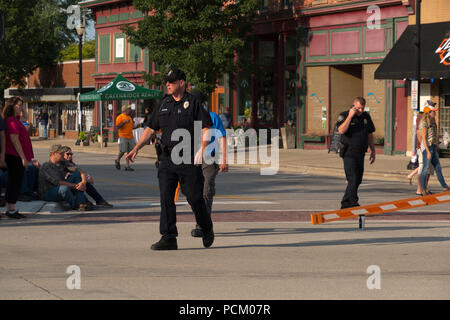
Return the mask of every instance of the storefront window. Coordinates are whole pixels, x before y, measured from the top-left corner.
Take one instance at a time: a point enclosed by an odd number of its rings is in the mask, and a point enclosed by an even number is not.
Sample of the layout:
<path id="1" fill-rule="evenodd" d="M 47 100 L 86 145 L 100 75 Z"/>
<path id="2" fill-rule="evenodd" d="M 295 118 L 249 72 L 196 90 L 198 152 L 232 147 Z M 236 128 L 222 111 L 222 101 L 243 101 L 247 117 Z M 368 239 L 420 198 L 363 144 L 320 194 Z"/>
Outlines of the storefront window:
<path id="1" fill-rule="evenodd" d="M 246 74 L 239 74 L 238 79 L 237 92 L 238 90 L 237 120 L 238 124 L 242 126 L 245 122 L 249 122 L 251 118 L 251 106 L 252 102 L 251 85 L 251 79 L 250 75 Z"/>
<path id="2" fill-rule="evenodd" d="M 450 134 L 450 95 L 445 95 L 443 98 L 444 105 L 439 109 L 439 122 L 440 134 L 442 137 L 446 133 Z"/>
<path id="3" fill-rule="evenodd" d="M 263 66 L 273 66 L 274 62 L 275 54 L 274 42 L 272 41 L 260 41 L 258 45 L 258 60 L 260 65 Z"/>
<path id="4" fill-rule="evenodd" d="M 296 70 L 286 70 L 285 73 L 285 116 L 284 123 L 296 125 L 296 112 L 297 108 L 296 95 Z"/>
<path id="5" fill-rule="evenodd" d="M 296 64 L 296 38 L 291 36 L 290 36 L 286 38 L 285 49 L 285 65 L 288 66 L 295 66 Z"/>
<path id="6" fill-rule="evenodd" d="M 258 82 L 257 115 L 258 120 L 258 124 L 269 125 L 273 123 L 274 117 L 274 101 L 273 96 L 274 82 L 273 71 L 266 71 L 261 73 L 262 74 Z"/>
<path id="7" fill-rule="evenodd" d="M 113 101 L 102 101 L 102 126 L 108 128 L 112 128 L 113 126 Z"/>
<path id="8" fill-rule="evenodd" d="M 77 114 L 77 104 L 66 104 L 62 115 L 62 122 L 64 131 L 73 131 L 77 130 L 77 121 L 78 123 Z"/>

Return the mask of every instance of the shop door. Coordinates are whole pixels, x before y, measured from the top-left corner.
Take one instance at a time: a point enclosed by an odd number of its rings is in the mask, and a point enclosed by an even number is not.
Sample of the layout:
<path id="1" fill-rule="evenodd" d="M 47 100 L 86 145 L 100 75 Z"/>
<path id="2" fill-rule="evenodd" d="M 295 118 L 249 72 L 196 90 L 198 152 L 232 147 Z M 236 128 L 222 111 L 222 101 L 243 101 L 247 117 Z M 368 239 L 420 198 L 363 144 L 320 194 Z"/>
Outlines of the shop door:
<path id="1" fill-rule="evenodd" d="M 395 97 L 396 95 L 395 109 L 394 138 L 394 151 L 399 152 L 406 152 L 407 148 L 407 101 L 406 88 L 396 88 Z"/>
<path id="2" fill-rule="evenodd" d="M 260 67 L 260 71 L 256 80 L 256 105 L 255 128 L 278 128 L 278 97 L 276 88 L 278 88 L 278 74 L 276 73 L 280 71 L 276 66 L 278 65 L 277 44 L 276 40 L 261 40 L 258 44 L 258 62 Z"/>

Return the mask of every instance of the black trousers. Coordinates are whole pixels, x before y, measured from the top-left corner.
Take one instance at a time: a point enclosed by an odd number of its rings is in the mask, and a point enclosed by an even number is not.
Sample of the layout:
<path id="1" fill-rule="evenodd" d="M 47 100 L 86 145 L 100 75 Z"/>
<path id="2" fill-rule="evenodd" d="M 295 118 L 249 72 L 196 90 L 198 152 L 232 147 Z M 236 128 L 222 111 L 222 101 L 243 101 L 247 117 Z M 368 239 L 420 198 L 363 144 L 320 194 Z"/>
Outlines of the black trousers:
<path id="1" fill-rule="evenodd" d="M 204 181 L 201 166 L 187 165 L 174 165 L 170 159 L 170 156 L 162 155 L 159 162 L 158 173 L 161 206 L 160 225 L 160 232 L 163 238 L 174 238 L 178 236 L 176 225 L 176 206 L 174 200 L 176 189 L 179 181 L 181 189 L 192 209 L 196 219 L 196 223 L 206 232 L 209 232 L 213 227 L 212 221 L 203 198 L 203 187 Z"/>
<path id="2" fill-rule="evenodd" d="M 344 166 L 345 173 L 347 181 L 347 187 L 344 195 L 341 202 L 341 209 L 351 207 L 359 206 L 358 201 L 359 200 L 357 192 L 360 185 L 362 181 L 364 170 L 364 160 L 365 154 L 353 153 L 351 151 L 347 151 L 343 158 Z"/>
<path id="3" fill-rule="evenodd" d="M 7 203 L 14 204 L 17 202 L 21 189 L 25 169 L 23 166 L 21 158 L 10 154 L 5 154 L 5 161 L 7 165 L 8 171 L 8 177 L 6 195 L 6 199 Z"/>

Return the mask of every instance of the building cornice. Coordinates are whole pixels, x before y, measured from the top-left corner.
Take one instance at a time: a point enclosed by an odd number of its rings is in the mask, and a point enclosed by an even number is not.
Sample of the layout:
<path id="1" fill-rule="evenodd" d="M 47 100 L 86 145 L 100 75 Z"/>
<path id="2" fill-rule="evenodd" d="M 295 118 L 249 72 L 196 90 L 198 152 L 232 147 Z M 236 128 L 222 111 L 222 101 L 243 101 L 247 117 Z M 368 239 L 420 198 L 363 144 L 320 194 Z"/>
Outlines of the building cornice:
<path id="1" fill-rule="evenodd" d="M 78 4 L 82 7 L 86 8 L 97 7 L 103 5 L 114 4 L 116 3 L 127 2 L 123 0 L 86 0 L 84 1 L 80 1 Z"/>
<path id="2" fill-rule="evenodd" d="M 327 4 L 310 7 L 306 7 L 301 5 L 294 5 L 294 10 L 296 17 L 305 16 L 314 16 L 318 15 L 338 13 L 351 11 L 362 10 L 367 10 L 368 6 L 375 5 L 381 7 L 385 7 L 389 6 L 400 5 L 407 7 L 408 12 L 411 12 L 411 7 L 413 0 L 361 0 L 359 1 L 355 1 L 343 3 L 333 4 Z"/>

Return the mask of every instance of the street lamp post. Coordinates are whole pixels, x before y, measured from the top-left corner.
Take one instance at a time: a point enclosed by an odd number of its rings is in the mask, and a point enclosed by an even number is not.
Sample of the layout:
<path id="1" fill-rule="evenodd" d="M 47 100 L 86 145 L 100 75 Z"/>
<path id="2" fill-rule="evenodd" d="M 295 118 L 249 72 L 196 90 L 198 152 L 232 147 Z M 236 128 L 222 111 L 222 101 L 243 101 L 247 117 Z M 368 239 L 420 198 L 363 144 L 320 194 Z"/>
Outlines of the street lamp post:
<path id="1" fill-rule="evenodd" d="M 82 117 L 83 113 L 82 104 L 80 101 L 79 97 L 82 92 L 82 47 L 83 37 L 85 33 L 85 28 L 84 19 L 82 19 L 76 28 L 79 40 L 79 88 L 78 99 L 80 114 L 80 121 L 78 131 L 83 131 L 83 124 Z"/>

